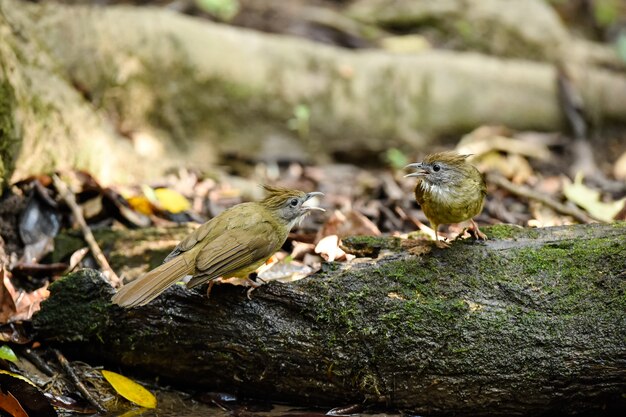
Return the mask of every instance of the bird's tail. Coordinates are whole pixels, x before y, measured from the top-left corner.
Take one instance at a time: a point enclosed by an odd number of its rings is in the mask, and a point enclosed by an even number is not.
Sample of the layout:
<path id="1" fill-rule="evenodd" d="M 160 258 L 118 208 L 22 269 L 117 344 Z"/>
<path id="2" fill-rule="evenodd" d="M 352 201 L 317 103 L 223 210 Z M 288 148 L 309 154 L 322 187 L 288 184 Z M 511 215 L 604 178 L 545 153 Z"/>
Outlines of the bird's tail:
<path id="1" fill-rule="evenodd" d="M 167 288 L 184 277 L 184 276 L 193 272 L 194 266 L 193 261 L 188 260 L 186 255 L 192 254 L 186 253 L 176 257 L 152 270 L 134 281 L 125 285 L 113 296 L 111 301 L 120 306 L 128 308 L 147 304 L 162 293 Z"/>

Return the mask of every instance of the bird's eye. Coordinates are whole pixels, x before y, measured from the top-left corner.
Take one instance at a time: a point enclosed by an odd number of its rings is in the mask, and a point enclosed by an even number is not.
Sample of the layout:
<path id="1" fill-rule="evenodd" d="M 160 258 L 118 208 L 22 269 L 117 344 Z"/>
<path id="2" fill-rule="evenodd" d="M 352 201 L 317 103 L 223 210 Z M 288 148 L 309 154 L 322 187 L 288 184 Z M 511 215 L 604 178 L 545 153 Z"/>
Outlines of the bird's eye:
<path id="1" fill-rule="evenodd" d="M 438 164 L 434 164 L 433 167 L 433 171 L 437 172 L 441 170 L 441 166 Z"/>
<path id="2" fill-rule="evenodd" d="M 290 206 L 295 208 L 298 204 L 298 199 L 294 198 L 292 198 L 289 202 L 289 204 Z"/>

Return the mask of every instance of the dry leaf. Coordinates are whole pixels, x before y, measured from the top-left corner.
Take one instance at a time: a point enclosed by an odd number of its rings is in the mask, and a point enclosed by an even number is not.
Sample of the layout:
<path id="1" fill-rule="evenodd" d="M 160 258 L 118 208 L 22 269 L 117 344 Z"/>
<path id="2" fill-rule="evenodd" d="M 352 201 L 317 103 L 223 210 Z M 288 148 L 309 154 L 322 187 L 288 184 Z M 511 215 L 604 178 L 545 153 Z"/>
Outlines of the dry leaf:
<path id="1" fill-rule="evenodd" d="M 6 411 L 10 416 L 17 417 L 29 417 L 25 410 L 23 408 L 18 400 L 9 392 L 5 393 L 0 389 L 0 410 Z"/>
<path id="2" fill-rule="evenodd" d="M 624 207 L 626 202 L 626 198 L 610 202 L 604 202 L 600 201 L 600 192 L 590 188 L 583 184 L 582 179 L 582 175 L 577 175 L 573 184 L 566 178 L 563 191 L 567 199 L 583 208 L 593 217 L 598 220 L 605 222 L 610 222 L 614 220 L 616 216 Z"/>
<path id="3" fill-rule="evenodd" d="M 307 253 L 314 253 L 315 245 L 311 243 L 299 242 L 294 240 L 292 243 L 293 248 L 290 255 L 293 260 L 302 260 Z"/>
<path id="4" fill-rule="evenodd" d="M 334 212 L 319 231 L 318 236 L 319 238 L 331 235 L 336 235 L 341 238 L 354 235 L 360 235 L 377 236 L 381 234 L 380 230 L 378 228 L 374 223 L 361 213 L 355 210 L 351 210 L 344 214 L 344 213 L 336 209 Z"/>
<path id="5" fill-rule="evenodd" d="M 4 266 L 0 263 L 0 324 L 3 324 L 9 321 L 10 318 L 14 315 L 17 310 L 11 294 L 8 290 L 5 285 L 5 273 Z"/>
<path id="6" fill-rule="evenodd" d="M 279 263 L 275 264 L 269 269 L 258 275 L 262 281 L 268 282 L 270 281 L 287 282 L 291 282 L 296 281 L 314 273 L 316 271 L 309 266 L 296 262 L 291 262 L 289 263 Z"/>
<path id="7" fill-rule="evenodd" d="M 508 137 L 506 136 L 509 132 L 506 128 L 495 126 L 483 126 L 476 129 L 463 137 L 457 145 L 456 150 L 462 154 L 470 154 L 478 156 L 494 151 L 503 152 L 510 154 L 515 154 L 542 160 L 549 160 L 551 154 L 547 146 L 542 143 Z"/>
<path id="8" fill-rule="evenodd" d="M 39 311 L 41 302 L 49 297 L 48 283 L 34 291 L 30 292 L 18 291 L 7 276 L 4 276 L 0 287 L 0 295 L 3 295 L 2 302 L 2 313 L 0 319 L 7 321 L 29 320 L 35 312 Z M 14 309 L 13 313 L 6 317 L 5 313 L 9 311 L 12 307 Z"/>
<path id="9" fill-rule="evenodd" d="M 504 155 L 499 152 L 493 151 L 482 155 L 481 157 L 472 159 L 472 163 L 477 165 L 478 168 L 483 172 L 498 172 L 516 184 L 525 183 L 535 173 L 525 157 L 516 154 Z"/>
<path id="10" fill-rule="evenodd" d="M 157 402 L 156 397 L 142 386 L 128 378 L 124 376 L 111 371 L 103 370 L 101 371 L 103 376 L 120 395 L 130 401 L 144 408 L 156 408 Z"/>
<path id="11" fill-rule="evenodd" d="M 331 235 L 325 237 L 319 241 L 315 248 L 315 252 L 321 255 L 327 262 L 332 262 L 341 258 L 345 258 L 345 253 L 338 245 L 339 241 L 339 237 L 336 235 Z"/>

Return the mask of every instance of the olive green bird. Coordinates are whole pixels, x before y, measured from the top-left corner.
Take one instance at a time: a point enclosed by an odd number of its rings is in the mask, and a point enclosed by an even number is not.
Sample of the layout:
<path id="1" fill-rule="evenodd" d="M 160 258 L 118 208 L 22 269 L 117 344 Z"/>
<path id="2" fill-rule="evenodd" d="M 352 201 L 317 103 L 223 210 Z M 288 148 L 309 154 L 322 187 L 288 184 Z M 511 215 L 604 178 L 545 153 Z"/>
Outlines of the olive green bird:
<path id="1" fill-rule="evenodd" d="M 112 302 L 123 307 L 132 307 L 144 305 L 156 298 L 166 289 L 187 275 L 193 275 L 186 287 L 193 288 L 221 277 L 226 278 L 236 277 L 245 279 L 281 248 L 293 226 L 313 210 L 325 211 L 321 208 L 303 205 L 312 197 L 323 194 L 319 192 L 304 193 L 302 191 L 270 186 L 264 186 L 268 196 L 260 202 L 247 202 L 231 207 L 201 226 L 181 241 L 165 259 L 164 263 L 132 282 L 122 287 L 112 298 Z"/>
<path id="2" fill-rule="evenodd" d="M 466 161 L 467 155 L 461 155 L 452 151 L 436 153 L 426 156 L 422 162 L 408 165 L 404 168 L 413 168 L 418 170 L 405 176 L 419 178 L 414 190 L 415 198 L 435 231 L 437 247 L 449 247 L 447 243 L 439 240 L 438 229 L 441 224 L 459 223 L 469 219 L 478 238 L 486 240 L 487 236 L 480 231 L 472 218 L 482 212 L 486 194 L 486 185 L 482 174 L 472 165 Z"/>

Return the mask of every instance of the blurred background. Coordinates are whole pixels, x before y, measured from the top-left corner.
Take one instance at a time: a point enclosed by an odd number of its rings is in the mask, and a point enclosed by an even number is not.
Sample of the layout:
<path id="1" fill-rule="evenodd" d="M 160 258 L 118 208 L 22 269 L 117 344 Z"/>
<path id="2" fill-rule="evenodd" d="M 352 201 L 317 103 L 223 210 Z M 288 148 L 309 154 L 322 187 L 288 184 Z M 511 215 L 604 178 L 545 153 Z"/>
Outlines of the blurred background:
<path id="1" fill-rule="evenodd" d="M 312 216 L 295 228 L 264 278 L 289 280 L 301 278 L 319 269 L 323 262 L 349 262 L 355 256 L 343 251 L 342 239 L 352 235 L 389 235 L 418 238 L 434 235 L 413 196 L 414 179 L 405 178 L 405 166 L 439 150 L 458 150 L 486 176 L 488 192 L 484 210 L 475 218 L 479 225 L 513 224 L 524 228 L 626 220 L 626 3 L 622 0 L 117 0 L 0 0 L 0 324 L 1 340 L 24 345 L 32 342 L 28 321 L 48 294 L 47 284 L 79 267 L 105 268 L 75 229 L 79 226 L 85 236 L 93 231 L 114 276 L 127 281 L 155 266 L 183 235 L 236 203 L 263 198 L 263 182 L 324 193 L 325 214 Z M 449 238 L 464 234 L 463 224 L 441 228 Z"/>

